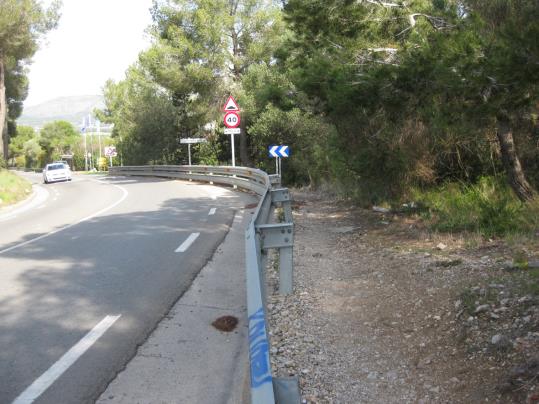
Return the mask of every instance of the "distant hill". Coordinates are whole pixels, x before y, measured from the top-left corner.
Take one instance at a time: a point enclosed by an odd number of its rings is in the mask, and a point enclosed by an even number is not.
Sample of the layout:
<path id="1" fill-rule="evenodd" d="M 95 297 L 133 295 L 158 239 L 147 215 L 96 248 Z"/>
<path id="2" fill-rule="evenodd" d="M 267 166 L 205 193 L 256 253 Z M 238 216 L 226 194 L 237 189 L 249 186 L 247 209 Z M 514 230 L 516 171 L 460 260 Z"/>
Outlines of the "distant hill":
<path id="1" fill-rule="evenodd" d="M 35 127 L 43 127 L 45 123 L 61 120 L 68 121 L 77 127 L 81 124 L 83 117 L 92 113 L 95 108 L 104 108 L 104 104 L 103 97 L 99 95 L 88 95 L 86 96 L 77 96 L 61 97 L 32 106 L 24 107 L 23 114 L 17 121 L 18 125 L 27 125 Z"/>

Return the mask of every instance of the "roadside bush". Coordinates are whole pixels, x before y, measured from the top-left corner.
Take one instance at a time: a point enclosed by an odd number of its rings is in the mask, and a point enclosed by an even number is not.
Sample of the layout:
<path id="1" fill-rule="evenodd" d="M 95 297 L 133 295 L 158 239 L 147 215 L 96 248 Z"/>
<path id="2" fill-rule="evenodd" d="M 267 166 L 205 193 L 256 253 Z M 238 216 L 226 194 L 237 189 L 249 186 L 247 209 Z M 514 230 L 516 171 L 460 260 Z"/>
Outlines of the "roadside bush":
<path id="1" fill-rule="evenodd" d="M 17 156 L 15 159 L 15 166 L 18 168 L 22 168 L 26 167 L 26 159 L 24 155 L 20 155 L 22 156 Z"/>
<path id="2" fill-rule="evenodd" d="M 328 174 L 328 163 L 326 153 L 322 145 L 326 144 L 326 138 L 335 131 L 332 126 L 325 123 L 320 118 L 296 108 L 289 111 L 283 111 L 270 104 L 265 109 L 249 128 L 249 133 L 252 140 L 252 153 L 258 163 L 258 167 L 269 173 L 275 173 L 275 159 L 268 157 L 268 146 L 273 144 L 278 145 L 289 145 L 292 155 L 290 159 L 282 159 L 283 175 L 283 183 L 290 185 L 306 185 L 317 187 Z"/>
<path id="3" fill-rule="evenodd" d="M 200 143 L 193 151 L 193 164 L 208 165 L 219 165 L 219 156 L 222 151 L 217 136 L 212 135 L 207 143 Z"/>
<path id="4" fill-rule="evenodd" d="M 448 183 L 437 189 L 425 192 L 415 190 L 415 198 L 418 203 L 426 207 L 422 215 L 431 222 L 433 229 L 444 232 L 463 231 L 477 232 L 486 237 L 502 236 L 514 233 L 528 233 L 539 227 L 539 203 L 524 204 L 517 199 L 503 179 L 492 177 L 483 177 L 476 184 L 470 185 L 454 183 Z"/>

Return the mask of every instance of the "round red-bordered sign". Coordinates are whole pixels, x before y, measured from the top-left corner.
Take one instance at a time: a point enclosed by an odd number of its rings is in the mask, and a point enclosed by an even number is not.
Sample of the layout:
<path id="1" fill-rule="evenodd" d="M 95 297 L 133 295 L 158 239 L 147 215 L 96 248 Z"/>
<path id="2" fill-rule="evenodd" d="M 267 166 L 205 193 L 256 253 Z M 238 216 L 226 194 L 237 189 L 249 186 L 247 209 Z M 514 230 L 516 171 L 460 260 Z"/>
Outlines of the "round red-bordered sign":
<path id="1" fill-rule="evenodd" d="M 236 112 L 231 111 L 231 112 L 226 113 L 224 117 L 224 123 L 227 128 L 235 128 L 239 126 L 240 124 L 240 117 L 238 113 Z"/>

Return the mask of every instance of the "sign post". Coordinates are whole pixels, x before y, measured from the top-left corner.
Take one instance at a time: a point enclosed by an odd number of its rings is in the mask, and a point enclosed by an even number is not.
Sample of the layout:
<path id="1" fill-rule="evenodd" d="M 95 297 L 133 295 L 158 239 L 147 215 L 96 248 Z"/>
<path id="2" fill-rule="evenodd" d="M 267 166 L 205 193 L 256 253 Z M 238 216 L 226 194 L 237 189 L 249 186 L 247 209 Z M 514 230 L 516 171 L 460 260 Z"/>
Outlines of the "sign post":
<path id="1" fill-rule="evenodd" d="M 239 107 L 238 105 L 232 96 L 230 96 L 224 106 L 223 111 L 225 112 L 224 119 L 224 123 L 226 127 L 224 133 L 232 135 L 231 136 L 232 166 L 235 167 L 235 148 L 234 135 L 242 133 L 239 127 L 241 121 L 239 113 Z"/>
<path id="2" fill-rule="evenodd" d="M 268 148 L 269 157 L 276 158 L 276 174 L 282 175 L 282 163 L 281 159 L 289 157 L 290 153 L 289 146 L 285 145 L 270 145 Z"/>
<path id="3" fill-rule="evenodd" d="M 205 143 L 207 140 L 203 138 L 183 138 L 185 139 L 180 139 L 180 143 L 183 144 L 187 144 L 188 146 L 188 161 L 190 167 L 192 165 L 191 158 L 191 144 Z"/>
<path id="4" fill-rule="evenodd" d="M 106 157 L 109 157 L 110 166 L 112 167 L 113 163 L 112 162 L 112 157 L 116 157 L 117 155 L 116 147 L 114 146 L 108 146 L 104 148 L 104 153 Z"/>
<path id="5" fill-rule="evenodd" d="M 85 165 L 85 171 L 88 171 L 88 153 L 87 149 L 86 132 L 86 120 L 84 117 L 83 120 L 81 128 L 81 133 L 83 134 L 84 138 L 84 147 Z"/>
<path id="6" fill-rule="evenodd" d="M 99 119 L 96 118 L 94 122 L 96 127 L 97 137 L 98 135 L 99 153 L 99 158 L 103 157 L 102 156 L 101 151 L 101 141 L 100 124 L 101 124 Z"/>

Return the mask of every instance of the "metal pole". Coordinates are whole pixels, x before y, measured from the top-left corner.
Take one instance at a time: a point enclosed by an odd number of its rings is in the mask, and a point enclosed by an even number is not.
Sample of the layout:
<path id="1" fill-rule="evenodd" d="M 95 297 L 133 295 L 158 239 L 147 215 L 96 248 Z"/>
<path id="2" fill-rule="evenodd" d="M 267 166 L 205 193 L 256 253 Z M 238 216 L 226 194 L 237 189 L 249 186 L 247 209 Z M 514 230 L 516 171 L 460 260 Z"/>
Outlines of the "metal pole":
<path id="1" fill-rule="evenodd" d="M 102 158 L 101 143 L 100 127 L 98 125 L 97 129 L 97 133 L 99 144 L 99 156 L 100 160 Z"/>
<path id="2" fill-rule="evenodd" d="M 119 149 L 120 157 L 120 166 L 124 167 L 123 166 L 123 155 L 122 151 L 123 143 L 122 137 L 120 134 L 120 145 Z"/>
<path id="3" fill-rule="evenodd" d="M 93 160 L 94 156 L 93 149 L 93 132 L 91 132 L 90 135 L 90 168 L 92 171 L 94 167 Z"/>
<path id="4" fill-rule="evenodd" d="M 282 161 L 281 157 L 278 158 L 279 166 L 279 174 L 282 178 Z"/>
<path id="5" fill-rule="evenodd" d="M 276 168 L 276 174 L 279 175 L 279 169 L 278 162 L 278 158 L 275 158 Z"/>
<path id="6" fill-rule="evenodd" d="M 85 162 L 85 171 L 88 171 L 88 158 L 87 145 L 86 132 L 83 133 L 84 137 L 84 144 Z"/>
<path id="7" fill-rule="evenodd" d="M 192 144 L 188 143 L 188 150 L 189 166 L 193 165 L 191 163 L 191 145 Z"/>
<path id="8" fill-rule="evenodd" d="M 231 136 L 231 140 L 232 154 L 232 166 L 235 167 L 235 150 L 234 139 L 234 135 L 232 132 Z"/>

